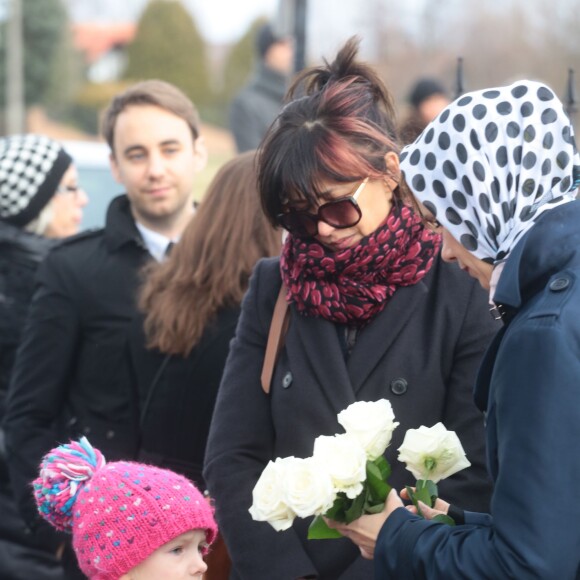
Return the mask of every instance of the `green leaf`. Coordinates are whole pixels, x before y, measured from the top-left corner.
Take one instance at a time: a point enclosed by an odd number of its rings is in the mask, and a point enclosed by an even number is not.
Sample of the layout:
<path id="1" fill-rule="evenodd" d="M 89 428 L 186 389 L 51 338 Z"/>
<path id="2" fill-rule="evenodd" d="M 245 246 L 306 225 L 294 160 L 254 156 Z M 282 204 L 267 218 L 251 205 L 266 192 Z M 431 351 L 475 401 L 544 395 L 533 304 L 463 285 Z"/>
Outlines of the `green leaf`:
<path id="1" fill-rule="evenodd" d="M 317 539 L 333 539 L 340 538 L 343 536 L 336 530 L 328 527 L 324 519 L 320 516 L 316 516 L 311 523 L 308 529 L 308 533 L 307 538 L 316 540 Z"/>
<path id="2" fill-rule="evenodd" d="M 347 524 L 359 518 L 364 512 L 363 508 L 365 504 L 365 494 L 361 492 L 353 501 L 352 505 L 346 510 L 345 515 L 345 520 Z"/>
<path id="3" fill-rule="evenodd" d="M 384 456 L 380 456 L 380 457 L 376 459 L 372 462 L 379 468 L 382 480 L 386 482 L 391 474 L 391 467 L 390 465 Z"/>
<path id="4" fill-rule="evenodd" d="M 353 500 L 349 499 L 344 493 L 339 493 L 332 506 L 325 514 L 325 516 L 338 522 L 346 523 L 346 511 L 351 507 Z"/>
<path id="5" fill-rule="evenodd" d="M 414 494 L 417 502 L 420 501 L 427 505 L 428 507 L 432 507 L 432 497 L 431 493 L 432 489 L 429 484 L 432 483 L 430 480 L 418 480 L 416 484 L 416 490 Z M 414 502 L 417 508 L 419 509 L 416 503 Z"/>
<path id="6" fill-rule="evenodd" d="M 441 514 L 434 516 L 431 521 L 433 521 L 449 525 L 454 526 L 456 525 L 455 521 L 450 516 L 442 514 Z"/>
<path id="7" fill-rule="evenodd" d="M 372 514 L 381 513 L 384 509 L 386 504 L 382 503 L 372 505 L 370 504 L 365 504 L 364 511 L 365 514 Z"/>
<path id="8" fill-rule="evenodd" d="M 366 469 L 367 478 L 366 482 L 373 498 L 373 503 L 381 502 L 385 502 L 387 496 L 391 489 L 391 487 L 385 480 L 382 475 L 385 470 L 373 462 L 367 460 Z"/>
<path id="9" fill-rule="evenodd" d="M 434 506 L 436 499 L 437 501 L 438 495 L 438 489 L 436 484 L 431 480 L 426 480 L 424 483 L 431 500 L 430 506 Z"/>

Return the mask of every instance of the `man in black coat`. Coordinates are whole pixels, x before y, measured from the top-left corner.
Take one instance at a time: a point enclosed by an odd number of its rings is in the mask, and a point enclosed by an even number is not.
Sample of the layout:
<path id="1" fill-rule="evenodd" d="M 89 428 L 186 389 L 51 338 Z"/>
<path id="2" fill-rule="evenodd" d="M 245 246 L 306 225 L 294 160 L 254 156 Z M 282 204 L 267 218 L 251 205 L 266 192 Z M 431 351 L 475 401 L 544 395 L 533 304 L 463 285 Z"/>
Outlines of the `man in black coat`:
<path id="1" fill-rule="evenodd" d="M 136 293 L 141 269 L 151 258 L 161 260 L 170 244 L 178 239 L 193 213 L 193 187 L 196 175 L 206 162 L 206 151 L 199 130 L 199 118 L 191 101 L 173 85 L 159 81 L 147 81 L 133 86 L 113 100 L 104 116 L 103 133 L 111 149 L 111 167 L 116 180 L 125 187 L 127 193 L 114 199 L 109 206 L 105 228 L 74 236 L 52 251 L 40 267 L 29 319 L 16 360 L 9 389 L 4 427 L 10 472 L 20 510 L 31 531 L 42 531 L 29 484 L 35 478 L 42 456 L 59 442 L 85 435 L 110 460 L 133 458 L 136 448 L 136 430 L 128 385 L 125 351 L 128 325 L 136 313 Z M 76 577 L 76 565 L 70 551 L 65 551 L 65 563 L 71 578 Z"/>

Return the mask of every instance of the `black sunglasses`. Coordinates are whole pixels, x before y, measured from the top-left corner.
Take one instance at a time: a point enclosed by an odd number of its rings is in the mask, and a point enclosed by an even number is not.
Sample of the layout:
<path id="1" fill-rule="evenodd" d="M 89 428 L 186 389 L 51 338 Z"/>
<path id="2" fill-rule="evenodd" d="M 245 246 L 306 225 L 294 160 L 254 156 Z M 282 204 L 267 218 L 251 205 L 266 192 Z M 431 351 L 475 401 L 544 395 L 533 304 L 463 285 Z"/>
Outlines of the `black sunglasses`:
<path id="1" fill-rule="evenodd" d="M 361 183 L 353 194 L 330 201 L 318 207 L 316 214 L 301 210 L 291 209 L 284 213 L 278 214 L 277 219 L 281 226 L 292 234 L 301 237 L 314 237 L 318 232 L 318 222 L 321 221 L 337 229 L 343 229 L 355 226 L 362 219 L 362 212 L 357 202 L 358 197 L 368 182 L 370 177 L 366 177 Z"/>

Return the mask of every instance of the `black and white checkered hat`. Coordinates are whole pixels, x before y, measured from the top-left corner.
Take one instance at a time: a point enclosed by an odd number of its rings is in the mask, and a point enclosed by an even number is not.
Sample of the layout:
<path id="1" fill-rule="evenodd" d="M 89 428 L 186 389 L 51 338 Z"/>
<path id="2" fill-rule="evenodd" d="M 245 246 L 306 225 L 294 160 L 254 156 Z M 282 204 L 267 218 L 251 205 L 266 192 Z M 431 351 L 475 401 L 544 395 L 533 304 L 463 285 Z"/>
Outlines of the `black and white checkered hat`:
<path id="1" fill-rule="evenodd" d="M 10 136 L 0 139 L 0 219 L 20 227 L 24 226 L 37 217 L 56 192 L 58 186 L 72 159 L 57 142 L 45 136 L 30 134 Z"/>

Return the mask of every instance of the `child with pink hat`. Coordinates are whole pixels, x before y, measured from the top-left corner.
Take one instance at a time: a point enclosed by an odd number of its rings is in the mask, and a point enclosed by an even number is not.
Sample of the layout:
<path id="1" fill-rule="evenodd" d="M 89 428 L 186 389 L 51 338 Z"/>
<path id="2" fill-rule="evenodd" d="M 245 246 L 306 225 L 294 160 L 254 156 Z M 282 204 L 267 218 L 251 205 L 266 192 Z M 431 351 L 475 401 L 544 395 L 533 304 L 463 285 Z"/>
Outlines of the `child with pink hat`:
<path id="1" fill-rule="evenodd" d="M 201 578 L 207 567 L 203 558 L 218 532 L 211 507 L 197 488 L 186 478 L 171 471 L 143 464 L 123 461 L 107 463 L 102 454 L 84 438 L 58 447 L 46 454 L 41 464 L 39 477 L 34 481 L 34 493 L 40 514 L 57 529 L 72 533 L 74 550 L 82 571 L 91 580 L 178 580 L 195 577 Z"/>

